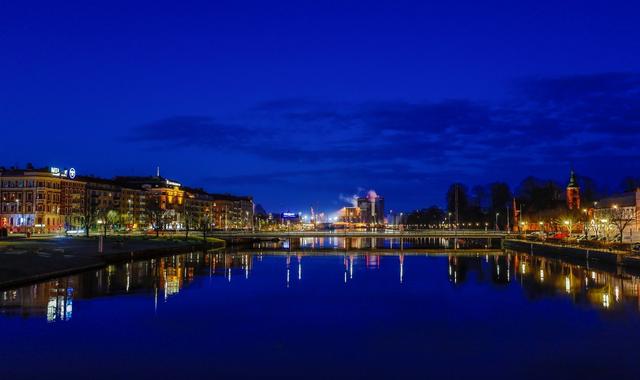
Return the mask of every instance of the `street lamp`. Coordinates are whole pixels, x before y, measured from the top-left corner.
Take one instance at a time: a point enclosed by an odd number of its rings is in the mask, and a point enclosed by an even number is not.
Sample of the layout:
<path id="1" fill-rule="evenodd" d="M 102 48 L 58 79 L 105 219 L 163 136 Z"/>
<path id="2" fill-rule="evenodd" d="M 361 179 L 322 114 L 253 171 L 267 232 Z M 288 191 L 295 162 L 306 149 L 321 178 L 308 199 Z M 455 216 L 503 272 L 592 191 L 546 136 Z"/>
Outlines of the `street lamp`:
<path id="1" fill-rule="evenodd" d="M 16 210 L 19 216 L 17 225 L 20 227 L 22 220 L 22 215 L 20 211 L 20 200 L 18 199 L 16 199 L 16 204 L 17 206 Z"/>
<path id="2" fill-rule="evenodd" d="M 498 211 L 495 216 L 495 227 L 496 231 L 500 230 L 498 228 L 498 218 L 500 214 Z"/>
<path id="3" fill-rule="evenodd" d="M 450 211 L 448 214 L 448 225 L 450 231 L 451 229 L 451 218 L 452 214 Z"/>

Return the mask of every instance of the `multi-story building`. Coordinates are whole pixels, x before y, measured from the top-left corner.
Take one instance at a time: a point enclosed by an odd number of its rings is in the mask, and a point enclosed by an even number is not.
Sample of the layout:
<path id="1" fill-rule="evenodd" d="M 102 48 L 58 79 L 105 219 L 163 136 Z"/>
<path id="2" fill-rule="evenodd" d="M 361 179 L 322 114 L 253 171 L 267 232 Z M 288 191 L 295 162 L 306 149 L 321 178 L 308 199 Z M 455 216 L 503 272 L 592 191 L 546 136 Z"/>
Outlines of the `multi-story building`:
<path id="1" fill-rule="evenodd" d="M 213 204 L 214 200 L 212 196 L 200 188 L 188 188 L 184 187 L 183 189 L 185 193 L 184 199 L 183 216 L 183 228 L 195 229 L 201 227 L 206 224 L 208 229 L 212 228 L 214 223 L 212 214 Z"/>
<path id="2" fill-rule="evenodd" d="M 77 179 L 61 178 L 61 213 L 64 217 L 64 228 L 67 230 L 71 229 L 76 230 L 82 228 L 84 217 L 84 210 L 86 199 L 86 182 Z"/>
<path id="3" fill-rule="evenodd" d="M 148 224 L 146 212 L 146 202 L 147 192 L 143 189 L 132 186 L 128 186 L 116 180 L 88 176 L 80 178 L 86 183 L 86 193 L 83 213 L 95 221 L 94 223 L 101 224 L 106 223 L 117 226 L 122 229 L 138 229 L 145 228 Z M 113 218 L 116 220 L 105 220 Z"/>
<path id="4" fill-rule="evenodd" d="M 147 192 L 142 189 L 138 189 L 131 187 L 121 187 L 121 195 L 119 213 L 123 226 L 128 229 L 135 230 L 147 227 L 149 224 L 148 217 L 146 211 L 146 199 L 148 195 Z"/>
<path id="5" fill-rule="evenodd" d="M 38 169 L 33 168 L 0 170 L 0 226 L 17 231 L 47 232 L 58 231 L 66 227 L 68 228 L 78 223 L 81 212 L 83 199 L 82 195 L 83 183 L 75 177 L 75 169 L 63 170 L 54 167 Z"/>
<path id="6" fill-rule="evenodd" d="M 603 199 L 597 202 L 593 211 L 595 227 L 600 229 L 599 235 L 607 236 L 612 239 L 620 239 L 624 242 L 640 242 L 640 187 L 636 191 L 621 194 Z"/>
<path id="7" fill-rule="evenodd" d="M 15 231 L 48 232 L 84 228 L 87 224 L 92 228 L 104 226 L 122 229 L 148 229 L 154 222 L 151 217 L 154 206 L 162 211 L 162 229 L 196 229 L 207 223 L 210 227 L 224 229 L 248 229 L 253 227 L 254 205 L 251 197 L 240 197 L 227 194 L 211 194 L 201 189 L 183 187 L 180 183 L 160 176 L 101 178 L 90 176 L 76 177 L 75 169 L 63 170 L 54 167 L 42 169 L 0 169 L 0 228 L 8 228 Z"/>
<path id="8" fill-rule="evenodd" d="M 110 211 L 116 212 L 120 210 L 122 193 L 122 188 L 112 180 L 89 176 L 80 178 L 86 183 L 86 195 L 85 210 L 87 214 L 91 214 L 93 219 L 94 217 L 99 224 L 106 223 L 105 219 Z"/>
<path id="9" fill-rule="evenodd" d="M 123 186 L 134 189 L 140 189 L 146 192 L 145 203 L 149 206 L 151 202 L 157 202 L 159 206 L 164 212 L 164 228 L 176 230 L 184 228 L 184 220 L 185 192 L 181 187 L 181 183 L 158 176 L 120 176 L 115 178 L 115 181 Z"/>
<path id="10" fill-rule="evenodd" d="M 246 196 L 235 196 L 227 194 L 209 194 L 213 200 L 212 207 L 212 215 L 215 228 L 227 230 L 232 229 L 253 229 L 254 205 L 252 197 Z"/>

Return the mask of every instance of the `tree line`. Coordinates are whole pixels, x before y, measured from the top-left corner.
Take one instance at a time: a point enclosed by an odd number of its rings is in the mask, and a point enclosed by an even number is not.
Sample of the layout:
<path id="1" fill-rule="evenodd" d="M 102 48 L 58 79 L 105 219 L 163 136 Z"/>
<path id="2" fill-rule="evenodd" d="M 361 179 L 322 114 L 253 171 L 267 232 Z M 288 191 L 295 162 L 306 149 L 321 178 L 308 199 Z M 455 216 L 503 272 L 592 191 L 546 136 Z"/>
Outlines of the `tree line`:
<path id="1" fill-rule="evenodd" d="M 583 218 L 582 210 L 567 210 L 565 192 L 567 186 L 550 179 L 542 179 L 531 176 L 524 179 L 513 189 L 506 182 L 493 182 L 488 184 L 469 186 L 463 183 L 454 183 L 450 185 L 445 195 L 445 208 L 435 205 L 425 208 L 407 213 L 406 224 L 413 225 L 433 226 L 451 222 L 455 224 L 456 218 L 461 223 L 476 223 L 483 227 L 487 225 L 493 228 L 497 221 L 498 228 L 504 229 L 509 221 L 513 226 L 513 204 L 515 198 L 515 206 L 520 214 L 531 220 L 536 220 L 553 222 L 565 218 L 570 218 L 577 221 Z M 581 204 L 586 208 L 592 207 L 597 200 L 610 194 L 608 190 L 597 185 L 592 178 L 582 176 L 577 178 L 580 186 Z M 627 177 L 621 182 L 618 190 L 624 192 L 634 191 L 640 187 L 640 177 Z"/>

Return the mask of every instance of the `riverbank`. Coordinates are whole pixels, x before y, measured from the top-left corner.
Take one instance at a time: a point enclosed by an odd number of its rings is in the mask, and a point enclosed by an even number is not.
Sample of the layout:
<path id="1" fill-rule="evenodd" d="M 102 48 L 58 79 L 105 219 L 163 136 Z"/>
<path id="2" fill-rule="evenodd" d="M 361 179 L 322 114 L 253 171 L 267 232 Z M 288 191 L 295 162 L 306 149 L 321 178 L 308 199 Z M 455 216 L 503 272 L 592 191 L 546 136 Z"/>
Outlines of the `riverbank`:
<path id="1" fill-rule="evenodd" d="M 99 237 L 55 237 L 23 238 L 14 238 L 0 241 L 0 289 L 6 289 L 51 278 L 93 269 L 98 269 L 110 264 L 202 249 L 220 248 L 225 246 L 225 241 L 214 238 L 208 238 L 206 244 L 201 237 L 162 237 L 158 238 L 143 236 L 130 237 L 114 236 L 107 236 L 104 241 L 102 254 L 98 252 Z"/>
<path id="2" fill-rule="evenodd" d="M 574 263 L 595 262 L 611 266 L 622 266 L 632 268 L 640 269 L 640 258 L 627 251 L 621 251 L 610 249 L 602 249 L 582 247 L 544 242 L 540 242 L 518 239 L 508 239 L 504 241 L 504 249 L 511 249 L 532 254 L 547 256 L 558 258 Z"/>

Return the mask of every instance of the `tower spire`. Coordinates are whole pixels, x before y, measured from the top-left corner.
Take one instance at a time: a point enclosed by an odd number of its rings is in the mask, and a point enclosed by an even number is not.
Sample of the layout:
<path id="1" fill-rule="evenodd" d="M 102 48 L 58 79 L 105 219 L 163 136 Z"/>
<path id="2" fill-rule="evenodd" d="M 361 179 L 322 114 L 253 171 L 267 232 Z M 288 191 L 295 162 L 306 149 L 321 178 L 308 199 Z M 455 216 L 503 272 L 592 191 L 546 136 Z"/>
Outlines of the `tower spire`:
<path id="1" fill-rule="evenodd" d="M 157 171 L 156 176 L 159 177 L 160 177 L 160 166 L 157 166 Z"/>
<path id="2" fill-rule="evenodd" d="M 578 184 L 574 170 L 572 168 L 570 175 L 570 179 L 566 189 L 566 197 L 567 207 L 569 210 L 578 209 L 580 208 L 580 188 Z"/>

